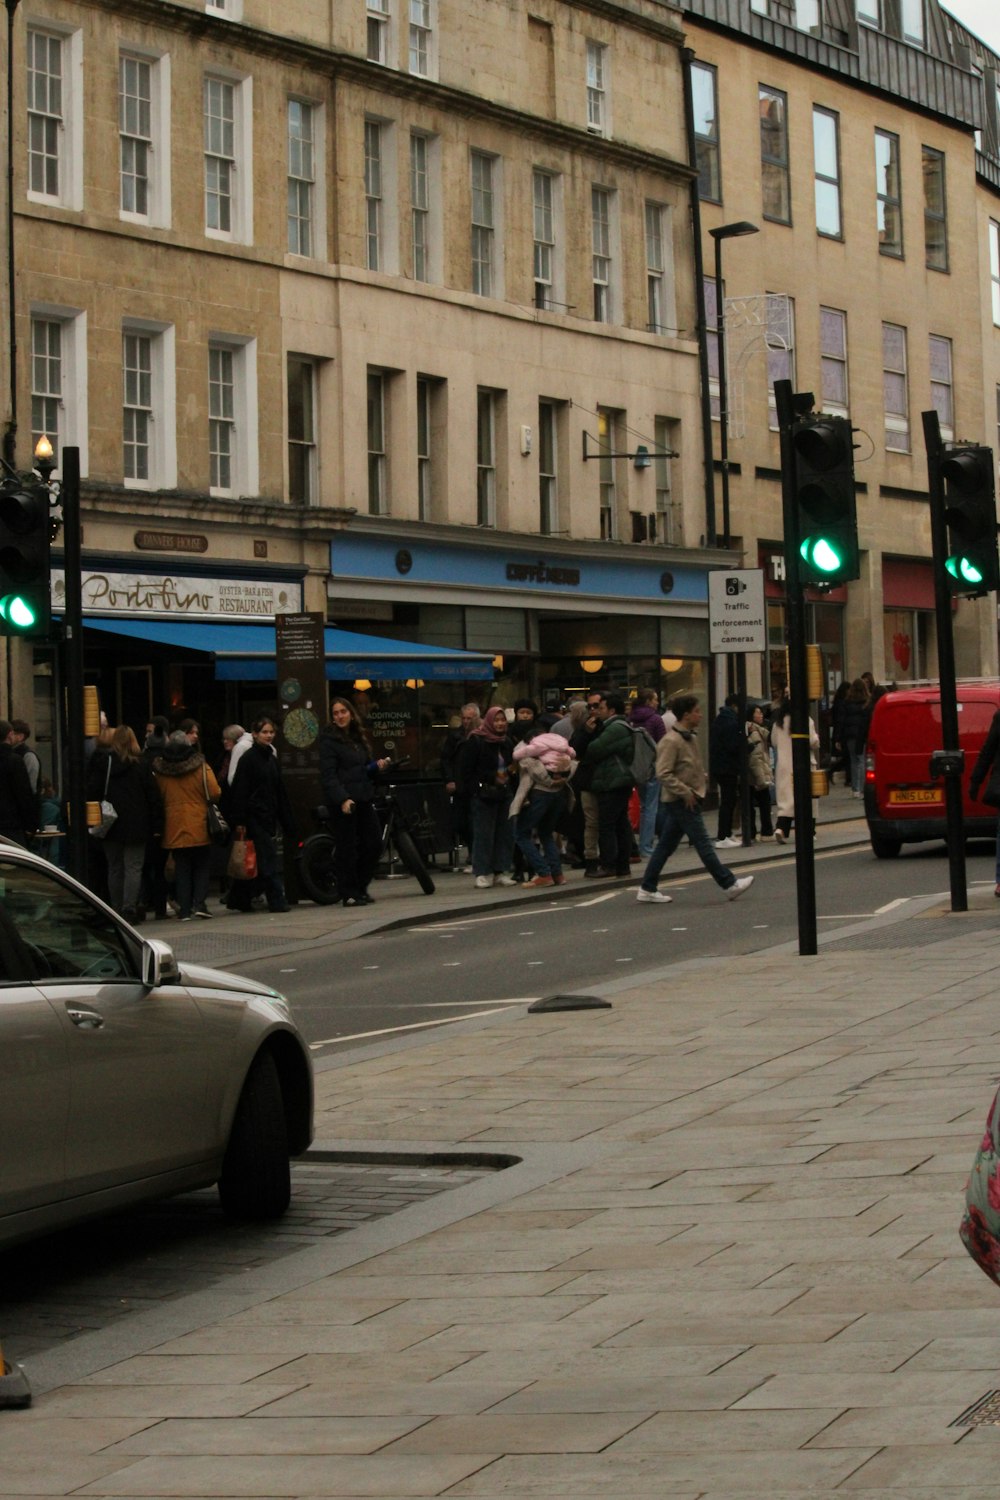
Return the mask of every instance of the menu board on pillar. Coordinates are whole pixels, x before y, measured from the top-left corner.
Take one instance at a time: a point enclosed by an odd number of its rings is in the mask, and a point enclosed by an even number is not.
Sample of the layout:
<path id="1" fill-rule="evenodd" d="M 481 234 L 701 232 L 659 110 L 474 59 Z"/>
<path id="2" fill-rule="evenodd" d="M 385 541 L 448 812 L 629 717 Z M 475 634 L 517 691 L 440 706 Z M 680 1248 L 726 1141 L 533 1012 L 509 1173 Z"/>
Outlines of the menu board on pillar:
<path id="1" fill-rule="evenodd" d="M 276 650 L 276 675 L 278 686 L 279 718 L 278 748 L 284 781 L 291 803 L 300 837 L 304 838 L 314 831 L 313 809 L 322 802 L 319 762 L 319 735 L 327 720 L 327 689 L 325 673 L 324 616 L 319 611 L 275 616 Z M 294 892 L 294 852 L 286 849 L 285 872 L 290 893 Z"/>

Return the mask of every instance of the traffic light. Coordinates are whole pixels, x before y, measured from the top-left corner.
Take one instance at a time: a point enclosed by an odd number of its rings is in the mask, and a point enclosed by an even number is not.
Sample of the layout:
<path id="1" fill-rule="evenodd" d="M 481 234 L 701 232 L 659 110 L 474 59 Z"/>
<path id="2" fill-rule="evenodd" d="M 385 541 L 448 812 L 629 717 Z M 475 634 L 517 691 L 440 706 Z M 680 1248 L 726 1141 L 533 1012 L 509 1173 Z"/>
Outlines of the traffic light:
<path id="1" fill-rule="evenodd" d="M 50 631 L 50 570 L 51 506 L 49 490 L 37 481 L 9 477 L 0 482 L 0 634 L 38 640 L 48 638 Z"/>
<path id="2" fill-rule="evenodd" d="M 951 595 L 972 597 L 1000 588 L 993 453 L 990 448 L 977 444 L 947 444 L 939 467 L 944 488 L 944 516 L 948 533 L 945 580 Z"/>
<path id="3" fill-rule="evenodd" d="M 804 584 L 840 584 L 860 577 L 851 421 L 846 417 L 821 415 L 800 416 L 793 425 L 791 438 L 794 455 L 794 477 L 798 579 Z"/>

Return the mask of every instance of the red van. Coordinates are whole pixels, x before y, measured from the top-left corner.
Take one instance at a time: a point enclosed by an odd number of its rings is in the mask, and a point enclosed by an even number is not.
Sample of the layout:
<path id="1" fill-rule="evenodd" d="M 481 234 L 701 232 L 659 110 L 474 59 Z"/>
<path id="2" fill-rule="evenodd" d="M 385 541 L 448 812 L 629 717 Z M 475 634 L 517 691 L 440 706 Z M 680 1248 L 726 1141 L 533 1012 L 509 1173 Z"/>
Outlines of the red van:
<path id="1" fill-rule="evenodd" d="M 944 778 L 932 778 L 929 766 L 931 752 L 943 748 L 939 686 L 887 692 L 875 703 L 866 748 L 864 803 L 873 853 L 879 858 L 895 858 L 904 844 L 946 838 Z M 980 750 L 1000 704 L 1000 685 L 959 684 L 957 691 L 959 742 L 965 753 L 962 787 L 963 815 L 966 837 L 996 837 L 998 810 L 969 799 L 968 784 Z"/>

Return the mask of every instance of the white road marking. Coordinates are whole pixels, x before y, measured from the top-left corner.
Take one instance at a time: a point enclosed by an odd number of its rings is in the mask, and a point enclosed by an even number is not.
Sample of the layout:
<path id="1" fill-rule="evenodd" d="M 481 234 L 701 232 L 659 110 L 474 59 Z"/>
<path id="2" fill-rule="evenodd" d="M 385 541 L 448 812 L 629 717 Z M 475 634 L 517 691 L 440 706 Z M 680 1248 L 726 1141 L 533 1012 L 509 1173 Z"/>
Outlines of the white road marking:
<path id="1" fill-rule="evenodd" d="M 468 918 L 458 918 L 435 924 L 424 925 L 406 930 L 410 933 L 429 933 L 437 935 L 454 935 L 469 927 L 486 923 L 513 920 L 523 920 L 523 914 L 519 912 L 506 912 L 491 916 L 485 915 Z M 539 906 L 535 911 L 535 916 L 548 915 L 561 911 L 570 911 L 575 908 L 568 902 L 553 902 L 548 905 Z"/>
<path id="2" fill-rule="evenodd" d="M 297 968 L 283 968 L 278 971 L 283 974 L 291 974 L 297 972 Z"/>
<path id="3" fill-rule="evenodd" d="M 456 967 L 460 966 L 460 961 L 448 961 L 441 966 L 446 967 Z"/>
<path id="4" fill-rule="evenodd" d="M 542 966 L 544 961 L 528 961 L 527 966 Z"/>
<path id="5" fill-rule="evenodd" d="M 363 967 L 365 971 L 375 971 L 379 969 L 380 965 L 365 965 Z"/>
<path id="6" fill-rule="evenodd" d="M 893 900 L 877 909 L 874 914 L 878 915 L 886 913 L 903 905 L 907 904 L 910 898 L 904 898 L 900 897 Z"/>
<path id="7" fill-rule="evenodd" d="M 678 926 L 676 927 L 672 927 L 670 930 L 674 932 L 685 932 L 689 930 L 687 926 Z"/>
<path id="8" fill-rule="evenodd" d="M 463 1016 L 456 1016 L 398 1026 L 382 1028 L 370 1031 L 339 1036 L 310 1043 L 310 1050 L 317 1050 L 321 1047 L 351 1040 L 363 1039 L 417 1029 L 424 1029 L 451 1024 L 475 1017 Z M 478 1015 L 487 1016 L 504 1012 L 504 1006 L 476 1013 Z M 531 1001 L 522 1001 L 522 1005 L 532 1003 Z"/>
<path id="9" fill-rule="evenodd" d="M 635 960 L 630 957 L 625 957 L 623 958 L 617 958 L 615 963 L 625 963 L 632 962 Z"/>
<path id="10" fill-rule="evenodd" d="M 769 926 L 769 924 L 753 924 L 753 930 L 766 930 Z"/>
<path id="11" fill-rule="evenodd" d="M 619 893 L 618 891 L 611 891 L 589 899 L 572 904 L 578 908 L 584 908 L 603 903 L 616 898 Z"/>

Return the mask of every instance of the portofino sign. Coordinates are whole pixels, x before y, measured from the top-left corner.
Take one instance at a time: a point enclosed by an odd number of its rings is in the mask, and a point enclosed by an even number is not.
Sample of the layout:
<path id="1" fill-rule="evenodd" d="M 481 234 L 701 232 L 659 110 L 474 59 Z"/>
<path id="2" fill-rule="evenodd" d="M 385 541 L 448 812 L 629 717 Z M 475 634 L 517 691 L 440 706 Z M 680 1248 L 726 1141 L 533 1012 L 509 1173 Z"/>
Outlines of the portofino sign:
<path id="1" fill-rule="evenodd" d="M 299 582 L 191 576 L 153 572 L 139 574 L 107 571 L 85 571 L 82 576 L 82 607 L 85 614 L 137 618 L 145 617 L 258 621 L 271 621 L 275 614 L 299 613 L 302 608 L 302 586 Z M 52 607 L 57 613 L 65 609 L 65 578 L 63 570 L 52 570 Z"/>

